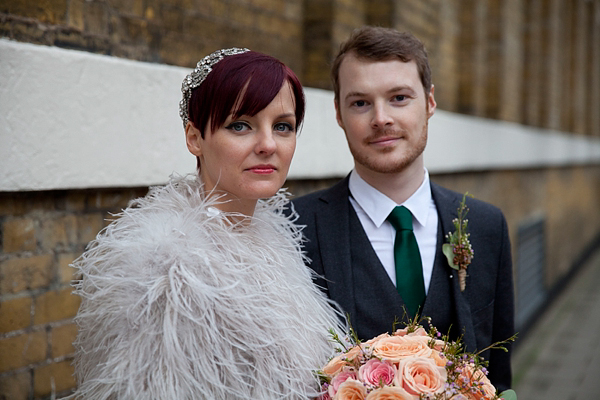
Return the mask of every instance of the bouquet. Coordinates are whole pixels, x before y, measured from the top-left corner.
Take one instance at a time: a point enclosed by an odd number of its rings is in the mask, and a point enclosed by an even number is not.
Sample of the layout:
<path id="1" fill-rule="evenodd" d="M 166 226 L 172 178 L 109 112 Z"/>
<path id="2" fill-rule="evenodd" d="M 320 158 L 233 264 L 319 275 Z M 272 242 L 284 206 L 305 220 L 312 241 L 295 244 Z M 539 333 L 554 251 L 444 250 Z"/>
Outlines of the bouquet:
<path id="1" fill-rule="evenodd" d="M 322 386 L 322 394 L 319 400 L 337 399 L 368 400 L 394 399 L 409 400 L 424 399 L 449 400 L 494 400 L 498 399 L 513 400 L 517 398 L 514 391 L 508 390 L 497 396 L 496 390 L 487 377 L 487 362 L 479 355 L 484 351 L 491 348 L 500 348 L 506 350 L 502 345 L 515 339 L 515 335 L 506 341 L 497 343 L 477 353 L 466 353 L 460 340 L 453 342 L 449 340 L 447 335 L 443 336 L 433 327 L 427 332 L 415 319 L 403 329 L 396 330 L 392 335 L 385 333 L 363 343 L 359 341 L 355 333 L 351 330 L 352 338 L 341 339 L 331 331 L 332 338 L 339 346 L 339 354 L 331 359 L 318 373 Z"/>

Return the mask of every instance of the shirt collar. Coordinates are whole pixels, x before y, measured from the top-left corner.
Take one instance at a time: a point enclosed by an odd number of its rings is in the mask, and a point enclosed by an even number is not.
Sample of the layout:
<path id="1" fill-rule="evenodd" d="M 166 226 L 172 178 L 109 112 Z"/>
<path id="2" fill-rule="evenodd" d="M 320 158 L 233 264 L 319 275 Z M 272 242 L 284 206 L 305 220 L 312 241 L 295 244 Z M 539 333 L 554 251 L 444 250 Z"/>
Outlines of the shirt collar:
<path id="1" fill-rule="evenodd" d="M 352 196 L 376 226 L 380 227 L 397 204 L 391 199 L 370 185 L 360 177 L 356 170 L 352 170 L 349 180 L 349 189 Z M 427 169 L 424 169 L 424 179 L 420 187 L 402 205 L 409 209 L 418 223 L 422 226 L 426 225 L 432 199 L 431 189 L 429 175 Z"/>

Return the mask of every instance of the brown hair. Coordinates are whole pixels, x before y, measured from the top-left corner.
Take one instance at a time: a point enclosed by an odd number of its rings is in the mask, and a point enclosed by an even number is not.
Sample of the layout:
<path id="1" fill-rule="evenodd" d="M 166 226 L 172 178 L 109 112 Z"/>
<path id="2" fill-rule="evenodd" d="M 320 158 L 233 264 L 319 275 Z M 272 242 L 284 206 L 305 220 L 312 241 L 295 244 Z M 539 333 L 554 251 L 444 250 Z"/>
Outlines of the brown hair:
<path id="1" fill-rule="evenodd" d="M 430 92 L 432 84 L 431 79 L 431 72 L 426 51 L 422 42 L 409 32 L 402 32 L 389 28 L 367 26 L 354 30 L 349 39 L 341 44 L 340 49 L 333 63 L 331 74 L 336 103 L 339 103 L 339 72 L 340 66 L 346 54 L 352 53 L 360 59 L 365 59 L 371 61 L 385 61 L 397 58 L 404 62 L 409 62 L 413 60 L 416 62 L 420 78 L 426 94 Z"/>

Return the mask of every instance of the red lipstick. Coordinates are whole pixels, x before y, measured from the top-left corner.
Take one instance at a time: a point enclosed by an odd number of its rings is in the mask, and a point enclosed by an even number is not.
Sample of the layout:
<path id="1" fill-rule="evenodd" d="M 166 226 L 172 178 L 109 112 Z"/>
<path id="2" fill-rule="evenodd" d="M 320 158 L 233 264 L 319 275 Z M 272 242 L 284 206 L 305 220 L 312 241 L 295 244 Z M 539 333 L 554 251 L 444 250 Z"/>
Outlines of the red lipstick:
<path id="1" fill-rule="evenodd" d="M 261 165 L 256 165 L 249 168 L 247 169 L 250 171 L 257 174 L 269 174 L 274 173 L 276 169 L 273 165 L 269 164 L 259 164 Z"/>

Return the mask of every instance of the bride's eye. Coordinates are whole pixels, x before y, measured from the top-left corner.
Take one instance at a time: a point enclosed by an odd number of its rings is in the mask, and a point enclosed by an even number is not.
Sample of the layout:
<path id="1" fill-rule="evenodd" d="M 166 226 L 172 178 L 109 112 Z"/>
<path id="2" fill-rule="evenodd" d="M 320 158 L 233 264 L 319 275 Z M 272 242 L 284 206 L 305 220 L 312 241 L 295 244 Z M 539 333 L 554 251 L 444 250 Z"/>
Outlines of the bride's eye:
<path id="1" fill-rule="evenodd" d="M 238 121 L 237 121 L 230 124 L 225 128 L 227 129 L 236 132 L 242 132 L 250 129 L 250 127 L 247 123 Z"/>
<path id="2" fill-rule="evenodd" d="M 289 132 L 293 132 L 296 130 L 295 129 L 292 124 L 281 122 L 283 123 L 278 123 L 274 125 L 274 131 L 279 132 L 285 133 Z"/>

